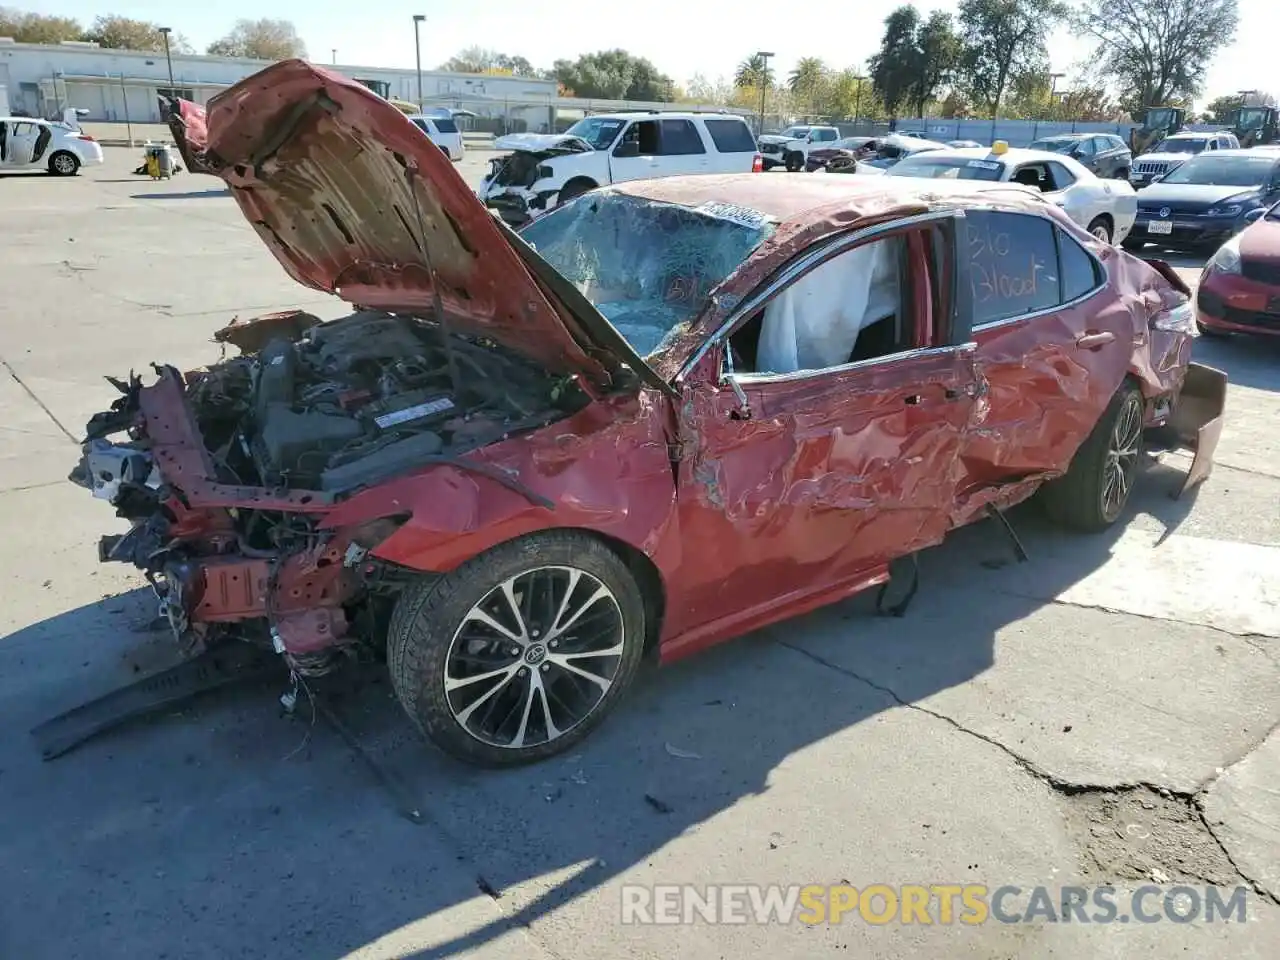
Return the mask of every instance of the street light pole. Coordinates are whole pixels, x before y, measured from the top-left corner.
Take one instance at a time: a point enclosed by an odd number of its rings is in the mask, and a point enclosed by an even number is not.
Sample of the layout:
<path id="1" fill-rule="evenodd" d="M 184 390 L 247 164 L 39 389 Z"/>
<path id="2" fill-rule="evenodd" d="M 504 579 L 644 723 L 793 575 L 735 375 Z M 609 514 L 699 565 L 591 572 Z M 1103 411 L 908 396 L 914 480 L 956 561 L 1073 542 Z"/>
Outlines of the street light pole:
<path id="1" fill-rule="evenodd" d="M 860 106 L 862 85 L 865 78 L 857 75 L 854 79 L 856 80 L 855 107 L 855 128 L 860 121 Z"/>
<path id="2" fill-rule="evenodd" d="M 416 65 L 417 81 L 417 96 L 419 108 L 422 111 L 424 102 L 421 58 L 420 39 L 420 24 L 426 20 L 425 15 L 418 14 L 413 16 L 415 39 Z"/>
<path id="3" fill-rule="evenodd" d="M 169 38 L 172 28 L 166 27 L 160 27 L 159 30 L 163 38 L 167 64 L 170 87 L 170 97 L 176 97 L 176 93 L 174 81 Z"/>
<path id="4" fill-rule="evenodd" d="M 776 54 L 772 52 L 759 51 L 756 55 L 760 62 L 760 74 L 759 79 L 761 87 L 760 115 L 758 135 L 763 134 L 763 128 L 765 120 L 766 98 L 769 80 L 768 60 Z"/>
<path id="5" fill-rule="evenodd" d="M 336 55 L 337 51 L 336 48 L 331 48 L 331 61 L 333 65 L 336 65 Z"/>

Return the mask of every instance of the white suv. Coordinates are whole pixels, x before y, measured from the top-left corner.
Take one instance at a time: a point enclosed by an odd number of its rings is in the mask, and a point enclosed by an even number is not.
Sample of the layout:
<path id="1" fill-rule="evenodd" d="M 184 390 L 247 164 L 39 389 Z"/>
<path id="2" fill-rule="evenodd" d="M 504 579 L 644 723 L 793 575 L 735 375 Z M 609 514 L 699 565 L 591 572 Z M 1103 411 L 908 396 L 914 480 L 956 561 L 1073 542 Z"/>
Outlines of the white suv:
<path id="1" fill-rule="evenodd" d="M 453 161 L 461 161 L 466 153 L 462 134 L 459 130 L 452 116 L 429 114 L 409 115 L 410 120 L 417 126 Z"/>
<path id="2" fill-rule="evenodd" d="M 810 150 L 828 147 L 842 137 L 839 130 L 833 126 L 798 125 L 787 128 L 780 134 L 760 135 L 759 142 L 765 169 L 770 169 L 783 164 L 788 171 L 796 172 L 804 169 Z"/>
<path id="3" fill-rule="evenodd" d="M 632 180 L 680 175 L 760 172 L 763 168 L 755 140 L 744 119 L 735 115 L 651 111 L 595 115 L 580 120 L 562 134 L 517 134 L 496 139 L 494 148 L 513 152 L 490 161 L 492 167 L 476 191 L 483 202 L 511 225 L 518 226 L 596 187 Z"/>
<path id="4" fill-rule="evenodd" d="M 1191 157 L 1203 152 L 1222 149 L 1239 149 L 1239 142 L 1233 134 L 1224 131 L 1206 132 L 1183 131 L 1168 136 L 1133 161 L 1129 180 L 1136 190 L 1171 172 Z"/>

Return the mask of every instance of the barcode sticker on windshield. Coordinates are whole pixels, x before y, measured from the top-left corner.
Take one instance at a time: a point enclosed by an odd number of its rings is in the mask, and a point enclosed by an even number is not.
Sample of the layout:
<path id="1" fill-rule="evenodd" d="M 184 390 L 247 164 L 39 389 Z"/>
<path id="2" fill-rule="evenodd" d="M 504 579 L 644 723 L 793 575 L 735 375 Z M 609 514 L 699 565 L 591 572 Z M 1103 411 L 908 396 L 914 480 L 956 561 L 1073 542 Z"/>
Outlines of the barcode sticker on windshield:
<path id="1" fill-rule="evenodd" d="M 696 208 L 701 212 L 709 216 L 734 222 L 746 226 L 758 229 L 766 225 L 768 218 L 759 211 L 725 202 L 709 201 Z"/>
<path id="2" fill-rule="evenodd" d="M 971 168 L 975 168 L 987 170 L 999 170 L 1001 165 L 997 162 L 978 160 L 969 160 L 966 165 Z"/>

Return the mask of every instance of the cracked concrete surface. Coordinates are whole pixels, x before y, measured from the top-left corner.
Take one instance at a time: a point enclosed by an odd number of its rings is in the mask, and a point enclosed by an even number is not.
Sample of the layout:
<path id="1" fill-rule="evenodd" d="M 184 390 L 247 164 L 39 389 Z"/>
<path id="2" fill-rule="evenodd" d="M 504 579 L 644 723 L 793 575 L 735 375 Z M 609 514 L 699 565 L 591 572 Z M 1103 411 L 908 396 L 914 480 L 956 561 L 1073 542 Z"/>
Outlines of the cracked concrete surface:
<path id="1" fill-rule="evenodd" d="M 857 598 L 645 677 L 620 711 L 574 755 L 515 772 L 463 770 L 423 746 L 404 721 L 380 672 L 372 669 L 337 705 L 365 751 L 397 778 L 427 816 L 413 827 L 338 735 L 304 711 L 282 719 L 273 688 L 220 695 L 42 765 L 22 731 L 95 690 L 125 681 L 168 655 L 167 637 L 145 631 L 154 606 L 129 570 L 94 563 L 96 537 L 120 527 L 107 507 L 66 483 L 80 424 L 114 396 L 102 379 L 161 360 L 188 366 L 216 358 L 210 331 L 236 316 L 296 305 L 332 317 L 341 307 L 289 282 L 211 180 L 187 177 L 156 185 L 126 176 L 134 152 L 112 151 L 112 166 L 70 181 L 41 178 L 0 180 L 12 218 L 0 257 L 0 282 L 24 296 L 0 301 L 0 524 L 0 717 L 10 734 L 0 744 L 0 853 L 12 882 L 0 905 L 0 957 L 55 958 L 402 958 L 806 958 L 831 951 L 872 958 L 1126 958 L 1142 955 L 1273 959 L 1280 939 L 1280 666 L 1278 662 L 1280 344 L 1198 342 L 1197 356 L 1230 372 L 1229 418 L 1214 476 L 1189 499 L 1171 501 L 1182 464 L 1152 465 L 1123 527 L 1098 538 L 1063 536 L 1028 506 L 1011 517 L 1032 558 L 1018 565 L 1001 530 L 979 523 L 921 558 L 921 591 L 903 619 L 873 618 L 870 598 Z M 692 883 L 983 883 L 990 887 L 1113 883 L 1123 898 L 1146 884 L 1246 884 L 1249 920 L 1242 923 L 987 923 L 979 927 L 837 925 L 625 926 L 619 922 L 622 884 Z M 485 166 L 478 154 L 462 172 L 473 177 Z"/>

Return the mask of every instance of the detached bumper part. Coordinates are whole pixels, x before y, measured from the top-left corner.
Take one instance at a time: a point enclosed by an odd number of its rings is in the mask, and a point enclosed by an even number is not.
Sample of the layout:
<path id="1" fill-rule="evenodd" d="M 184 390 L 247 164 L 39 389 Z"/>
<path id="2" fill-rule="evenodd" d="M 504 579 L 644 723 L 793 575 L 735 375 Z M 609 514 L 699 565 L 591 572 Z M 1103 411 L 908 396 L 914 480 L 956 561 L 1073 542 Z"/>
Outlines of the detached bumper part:
<path id="1" fill-rule="evenodd" d="M 1216 450 L 1222 431 L 1227 382 L 1226 372 L 1198 363 L 1188 363 L 1187 373 L 1182 388 L 1167 420 L 1160 427 L 1153 427 L 1149 433 L 1152 452 L 1184 450 L 1193 453 L 1193 460 L 1180 487 L 1173 495 L 1174 499 L 1181 498 L 1192 488 L 1206 479 L 1212 472 Z"/>

